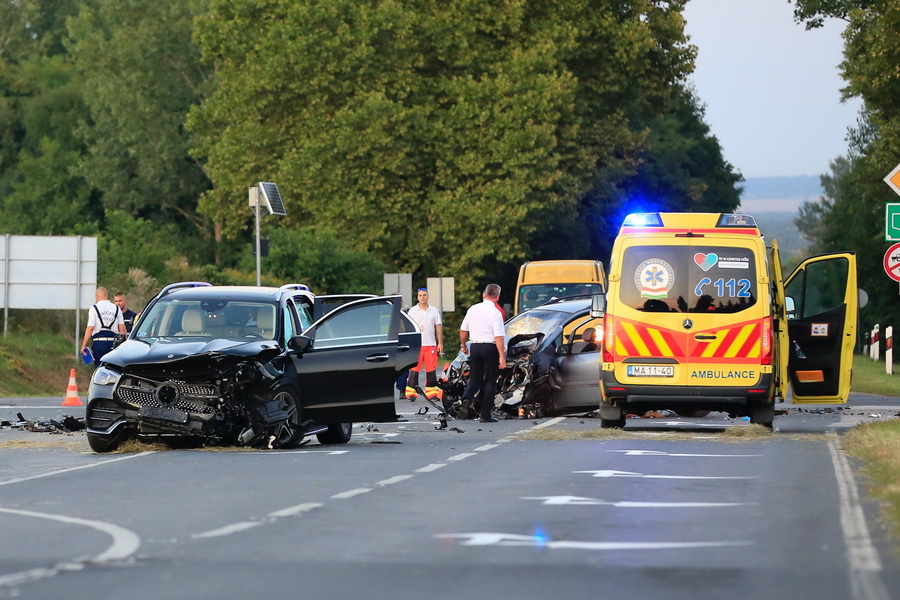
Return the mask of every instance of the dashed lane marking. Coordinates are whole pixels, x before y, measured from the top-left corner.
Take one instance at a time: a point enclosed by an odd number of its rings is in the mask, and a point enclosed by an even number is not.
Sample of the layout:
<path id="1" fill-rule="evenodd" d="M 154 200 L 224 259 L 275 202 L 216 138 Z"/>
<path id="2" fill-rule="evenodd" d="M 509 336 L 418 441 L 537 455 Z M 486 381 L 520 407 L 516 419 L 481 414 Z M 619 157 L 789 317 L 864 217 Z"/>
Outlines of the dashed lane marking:
<path id="1" fill-rule="evenodd" d="M 445 463 L 433 463 L 415 470 L 416 472 L 421 473 L 426 473 L 435 471 L 448 465 Z"/>
<path id="2" fill-rule="evenodd" d="M 345 499 L 350 498 L 367 493 L 373 491 L 373 488 L 356 488 L 347 491 L 332 495 L 331 498 L 336 499 Z"/>

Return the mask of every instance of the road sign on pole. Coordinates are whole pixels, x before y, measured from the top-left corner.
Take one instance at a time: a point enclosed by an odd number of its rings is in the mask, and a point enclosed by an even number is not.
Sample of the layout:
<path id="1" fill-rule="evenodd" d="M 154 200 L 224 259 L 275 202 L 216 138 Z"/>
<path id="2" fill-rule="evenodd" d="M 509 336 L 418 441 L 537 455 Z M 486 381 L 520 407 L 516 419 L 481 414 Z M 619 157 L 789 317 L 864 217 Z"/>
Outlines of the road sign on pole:
<path id="1" fill-rule="evenodd" d="M 885 203 L 885 241 L 893 242 L 900 241 L 900 203 Z"/>
<path id="2" fill-rule="evenodd" d="M 900 282 L 900 243 L 895 243 L 885 252 L 883 263 L 884 270 L 889 277 L 894 280 Z"/>
<path id="3" fill-rule="evenodd" d="M 900 163 L 884 178 L 885 183 L 894 190 L 894 192 L 900 195 Z"/>

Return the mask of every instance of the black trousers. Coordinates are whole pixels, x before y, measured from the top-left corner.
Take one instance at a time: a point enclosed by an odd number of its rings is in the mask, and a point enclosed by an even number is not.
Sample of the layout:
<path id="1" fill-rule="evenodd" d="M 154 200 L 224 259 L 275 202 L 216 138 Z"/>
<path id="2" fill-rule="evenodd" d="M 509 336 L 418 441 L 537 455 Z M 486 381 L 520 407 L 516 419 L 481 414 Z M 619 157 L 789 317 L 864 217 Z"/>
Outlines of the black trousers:
<path id="1" fill-rule="evenodd" d="M 474 343 L 470 345 L 469 361 L 470 377 L 463 398 L 471 401 L 477 393 L 481 390 L 481 418 L 490 418 L 496 394 L 496 387 L 499 370 L 499 355 L 496 344 Z"/>

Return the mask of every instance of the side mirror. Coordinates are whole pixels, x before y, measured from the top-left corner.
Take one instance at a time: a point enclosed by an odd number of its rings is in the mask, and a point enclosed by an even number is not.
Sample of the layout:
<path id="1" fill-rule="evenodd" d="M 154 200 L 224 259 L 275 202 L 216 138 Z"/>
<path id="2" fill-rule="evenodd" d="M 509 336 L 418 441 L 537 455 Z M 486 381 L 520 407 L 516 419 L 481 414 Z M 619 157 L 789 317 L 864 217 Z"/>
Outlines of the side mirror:
<path id="1" fill-rule="evenodd" d="M 314 340 L 308 336 L 300 335 L 295 335 L 288 342 L 288 348 L 302 355 L 304 353 L 312 349 L 314 344 Z"/>
<path id="2" fill-rule="evenodd" d="M 604 316 L 606 304 L 605 298 L 605 294 L 594 294 L 592 298 L 590 316 L 594 318 L 600 318 Z"/>
<path id="3" fill-rule="evenodd" d="M 127 338 L 127 334 L 123 334 L 119 333 L 120 334 L 116 334 L 112 347 L 115 348 L 122 344 Z"/>
<path id="4" fill-rule="evenodd" d="M 785 307 L 787 318 L 788 320 L 792 320 L 797 318 L 795 306 L 795 303 L 792 297 L 785 297 Z"/>

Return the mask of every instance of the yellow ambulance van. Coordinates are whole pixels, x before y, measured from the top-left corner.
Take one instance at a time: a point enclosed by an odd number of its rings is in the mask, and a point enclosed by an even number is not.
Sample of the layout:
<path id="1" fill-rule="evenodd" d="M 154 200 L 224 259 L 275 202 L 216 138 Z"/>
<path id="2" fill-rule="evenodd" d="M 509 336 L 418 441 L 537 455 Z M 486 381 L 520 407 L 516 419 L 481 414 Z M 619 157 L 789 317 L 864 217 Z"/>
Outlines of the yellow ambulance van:
<path id="1" fill-rule="evenodd" d="M 593 314 L 604 314 L 600 409 L 601 427 L 624 427 L 628 413 L 640 414 L 651 409 L 669 409 L 686 416 L 702 411 L 721 411 L 772 427 L 776 398 L 784 402 L 789 384 L 794 403 L 846 403 L 849 392 L 857 312 L 856 258 L 852 251 L 809 258 L 784 280 L 776 241 L 768 250 L 753 217 L 741 214 L 643 213 L 627 216 L 613 245 L 606 302 L 598 297 Z"/>
<path id="2" fill-rule="evenodd" d="M 526 262 L 520 268 L 516 290 L 514 314 L 518 314 L 524 311 L 546 303 L 551 300 L 567 297 L 588 297 L 596 293 L 604 293 L 606 286 L 606 275 L 602 262 L 595 260 L 547 260 Z"/>

